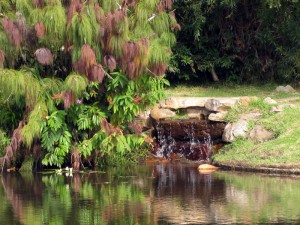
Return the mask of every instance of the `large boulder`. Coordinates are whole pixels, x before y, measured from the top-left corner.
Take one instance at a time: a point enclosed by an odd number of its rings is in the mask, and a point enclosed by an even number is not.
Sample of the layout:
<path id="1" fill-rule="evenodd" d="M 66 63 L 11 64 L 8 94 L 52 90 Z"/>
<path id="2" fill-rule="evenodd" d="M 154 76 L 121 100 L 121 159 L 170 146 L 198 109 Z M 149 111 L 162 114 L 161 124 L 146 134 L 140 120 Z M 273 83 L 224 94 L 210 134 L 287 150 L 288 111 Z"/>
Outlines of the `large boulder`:
<path id="1" fill-rule="evenodd" d="M 207 100 L 204 105 L 207 110 L 212 111 L 227 111 L 231 109 L 237 102 L 240 99 L 238 98 L 214 98 L 212 99 L 207 99 Z"/>
<path id="2" fill-rule="evenodd" d="M 258 143 L 270 140 L 274 138 L 273 133 L 267 130 L 262 126 L 261 125 L 257 125 L 254 129 L 251 130 L 248 136 L 248 138 L 252 140 L 256 143 Z"/>
<path id="3" fill-rule="evenodd" d="M 184 110 L 184 113 L 189 117 L 187 118 L 194 119 L 200 119 L 200 120 L 206 117 L 209 113 L 206 109 L 199 107 L 191 107 L 193 108 L 188 108 Z"/>
<path id="4" fill-rule="evenodd" d="M 212 121 L 221 122 L 225 122 L 226 116 L 228 112 L 224 111 L 220 111 L 222 112 L 213 113 L 209 114 L 208 119 L 208 120 Z"/>
<path id="5" fill-rule="evenodd" d="M 236 138 L 240 137 L 245 138 L 247 137 L 248 127 L 248 121 L 243 119 L 240 119 L 240 120 L 234 123 L 228 123 L 225 128 L 223 133 L 222 140 L 226 142 L 232 142 L 237 139 Z"/>
<path id="6" fill-rule="evenodd" d="M 216 98 L 196 97 L 171 97 L 161 101 L 159 106 L 160 108 L 179 109 L 189 108 L 196 107 L 200 107 L 205 108 L 210 111 L 221 111 L 228 110 L 233 106 L 237 103 L 236 102 L 241 98 L 236 97 L 224 98 Z"/>
<path id="7" fill-rule="evenodd" d="M 177 109 L 181 108 L 198 107 L 204 107 L 205 101 L 206 103 L 207 98 L 191 97 L 171 97 L 173 98 L 168 98 L 160 102 L 160 107 L 163 108 Z"/>
<path id="8" fill-rule="evenodd" d="M 277 92 L 292 93 L 297 93 L 297 92 L 294 88 L 289 85 L 285 86 L 278 86 L 276 89 Z"/>
<path id="9" fill-rule="evenodd" d="M 269 97 L 268 97 L 264 99 L 264 103 L 271 104 L 269 105 L 274 105 L 278 104 L 277 101 L 276 101 L 273 99 Z"/>
<path id="10" fill-rule="evenodd" d="M 157 121 L 161 120 L 162 119 L 171 118 L 175 116 L 176 114 L 175 112 L 169 109 L 161 108 L 160 108 L 157 106 L 155 106 L 150 112 L 150 116 Z"/>

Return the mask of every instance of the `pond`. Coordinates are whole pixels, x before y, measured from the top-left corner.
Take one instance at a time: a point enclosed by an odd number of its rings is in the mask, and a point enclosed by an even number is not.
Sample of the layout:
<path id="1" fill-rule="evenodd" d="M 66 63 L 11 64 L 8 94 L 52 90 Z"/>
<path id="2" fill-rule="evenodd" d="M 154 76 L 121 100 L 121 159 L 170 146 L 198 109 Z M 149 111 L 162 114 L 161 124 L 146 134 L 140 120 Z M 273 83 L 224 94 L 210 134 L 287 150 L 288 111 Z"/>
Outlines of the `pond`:
<path id="1" fill-rule="evenodd" d="M 196 166 L 180 164 L 151 164 L 125 168 L 113 168 L 105 172 L 87 173 L 78 173 L 71 176 L 54 174 L 8 173 L 1 174 L 0 197 L 0 224 L 22 224 L 26 225 L 43 224 L 64 224 L 68 225 L 85 224 L 224 224 L 239 223 L 243 224 L 272 223 L 300 223 L 300 178 L 294 177 L 273 176 L 260 174 L 220 171 L 205 175 L 198 173 Z"/>

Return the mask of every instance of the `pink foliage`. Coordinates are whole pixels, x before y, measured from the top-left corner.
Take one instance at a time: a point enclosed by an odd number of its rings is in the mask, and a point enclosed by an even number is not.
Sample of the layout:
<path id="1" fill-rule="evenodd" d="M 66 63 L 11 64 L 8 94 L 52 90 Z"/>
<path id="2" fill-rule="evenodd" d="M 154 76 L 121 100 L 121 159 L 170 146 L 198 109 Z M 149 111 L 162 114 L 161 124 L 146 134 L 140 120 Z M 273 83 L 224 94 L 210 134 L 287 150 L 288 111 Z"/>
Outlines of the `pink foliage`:
<path id="1" fill-rule="evenodd" d="M 53 63 L 53 56 L 50 50 L 46 48 L 40 48 L 39 50 L 38 48 L 34 54 L 36 57 L 39 63 L 41 63 L 43 65 L 49 65 Z"/>
<path id="2" fill-rule="evenodd" d="M 45 33 L 46 33 L 46 29 L 43 23 L 41 22 L 40 22 L 34 25 L 36 26 L 34 26 L 36 33 L 37 37 L 41 38 L 44 37 Z"/>
<path id="3" fill-rule="evenodd" d="M 39 8 L 43 8 L 45 4 L 44 0 L 32 0 L 32 2 L 34 6 Z"/>
<path id="4" fill-rule="evenodd" d="M 117 65 L 116 59 L 112 56 L 108 55 L 107 54 L 104 58 L 104 65 L 106 65 L 109 69 L 111 72 L 115 70 Z"/>
<path id="5" fill-rule="evenodd" d="M 21 44 L 23 39 L 22 40 L 22 35 L 18 27 L 14 23 L 11 19 L 4 17 L 1 22 L 5 32 L 8 35 L 10 42 L 18 48 L 19 48 Z"/>
<path id="6" fill-rule="evenodd" d="M 90 81 L 95 81 L 101 83 L 103 82 L 104 76 L 104 71 L 103 67 L 99 64 L 97 65 L 93 65 L 90 70 L 89 72 L 89 76 L 88 76 Z"/>
<path id="7" fill-rule="evenodd" d="M 64 108 L 67 109 L 74 103 L 75 103 L 76 99 L 76 95 L 71 91 L 64 91 L 66 92 L 62 92 L 62 97 L 64 104 Z"/>
<path id="8" fill-rule="evenodd" d="M 83 6 L 83 3 L 79 0 L 70 0 L 70 5 L 68 9 L 67 17 L 67 21 L 69 25 L 70 24 L 74 15 L 76 12 L 80 14 L 82 10 Z"/>

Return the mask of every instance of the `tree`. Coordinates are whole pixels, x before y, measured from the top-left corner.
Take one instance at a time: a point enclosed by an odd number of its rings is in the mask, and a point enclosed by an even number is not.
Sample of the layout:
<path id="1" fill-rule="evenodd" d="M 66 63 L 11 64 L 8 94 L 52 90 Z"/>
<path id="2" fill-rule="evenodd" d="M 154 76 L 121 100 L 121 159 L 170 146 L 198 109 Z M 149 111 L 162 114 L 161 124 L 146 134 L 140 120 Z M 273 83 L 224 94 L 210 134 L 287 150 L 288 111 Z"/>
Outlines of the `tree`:
<path id="1" fill-rule="evenodd" d="M 194 77 L 198 79 L 218 80 L 242 83 L 268 81 L 275 82 L 290 82 L 299 79 L 299 58 L 300 36 L 299 21 L 300 17 L 299 10 L 299 1 L 266 0 L 262 1 L 238 0 L 223 0 L 201 1 L 187 0 L 185 1 L 175 1 L 174 7 L 182 28 L 178 35 L 178 40 L 177 44 L 174 48 L 173 70 L 181 75 L 182 79 L 191 79 Z"/>
<path id="2" fill-rule="evenodd" d="M 163 87 L 168 82 L 163 78 L 171 53 L 171 49 L 176 40 L 173 32 L 178 26 L 172 8 L 172 0 L 116 0 L 112 1 L 102 0 L 6 0 L 0 2 L 1 21 L 0 32 L 0 96 L 5 114 L 7 108 L 23 109 L 22 115 L 18 116 L 17 112 L 7 116 L 7 120 L 0 125 L 5 128 L 12 118 L 20 117 L 20 124 L 14 121 L 15 131 L 11 132 L 12 140 L 6 151 L 5 159 L 8 164 L 19 149 L 24 146 L 46 165 L 55 165 L 59 167 L 69 160 L 75 169 L 79 169 L 81 159 L 94 161 L 98 156 L 118 154 L 122 155 L 144 145 L 147 138 L 142 134 L 138 125 L 131 122 L 138 111 L 158 101 L 162 96 Z"/>

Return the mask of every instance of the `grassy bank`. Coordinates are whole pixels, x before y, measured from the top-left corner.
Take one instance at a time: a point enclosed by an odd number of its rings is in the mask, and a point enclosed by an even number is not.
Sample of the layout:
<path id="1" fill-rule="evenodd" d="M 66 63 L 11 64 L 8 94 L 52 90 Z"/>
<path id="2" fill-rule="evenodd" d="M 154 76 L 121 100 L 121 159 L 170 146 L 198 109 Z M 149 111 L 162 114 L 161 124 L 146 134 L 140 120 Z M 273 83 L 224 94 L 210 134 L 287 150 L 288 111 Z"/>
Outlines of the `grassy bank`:
<path id="1" fill-rule="evenodd" d="M 214 162 L 224 165 L 235 167 L 257 168 L 262 167 L 300 169 L 300 116 L 300 108 L 297 102 L 296 108 L 289 108 L 280 113 L 267 115 L 255 121 L 255 124 L 260 124 L 269 130 L 274 134 L 275 138 L 271 140 L 261 143 L 255 143 L 247 139 L 238 139 L 233 143 L 224 147 L 218 154 L 214 156 Z"/>
<path id="2" fill-rule="evenodd" d="M 167 92 L 168 96 L 210 97 L 254 96 L 258 96 L 258 100 L 251 103 L 249 107 L 239 106 L 231 110 L 227 118 L 229 122 L 237 121 L 242 114 L 250 112 L 259 112 L 264 115 L 259 118 L 249 122 L 249 129 L 259 124 L 263 126 L 268 130 L 272 132 L 275 138 L 271 140 L 261 143 L 255 143 L 248 139 L 239 139 L 231 144 L 227 144 L 213 159 L 216 164 L 232 167 L 254 169 L 265 168 L 296 169 L 300 169 L 300 103 L 299 100 L 291 102 L 296 106 L 293 108 L 286 108 L 282 113 L 270 113 L 271 106 L 263 102 L 264 97 L 270 97 L 282 102 L 291 98 L 299 97 L 299 94 L 287 94 L 275 92 L 276 85 L 270 85 L 266 86 L 219 86 L 204 88 L 206 87 L 180 86 L 168 89 Z"/>
<path id="3" fill-rule="evenodd" d="M 251 85 L 220 85 L 217 84 L 209 86 L 185 85 L 180 85 L 174 86 L 167 88 L 165 92 L 167 97 L 229 97 L 246 96 L 250 96 L 265 97 L 269 96 L 276 99 L 278 98 L 292 97 L 296 95 L 291 94 L 279 93 L 275 91 L 275 90 L 278 85 L 274 84 L 263 85 L 259 86 Z"/>

